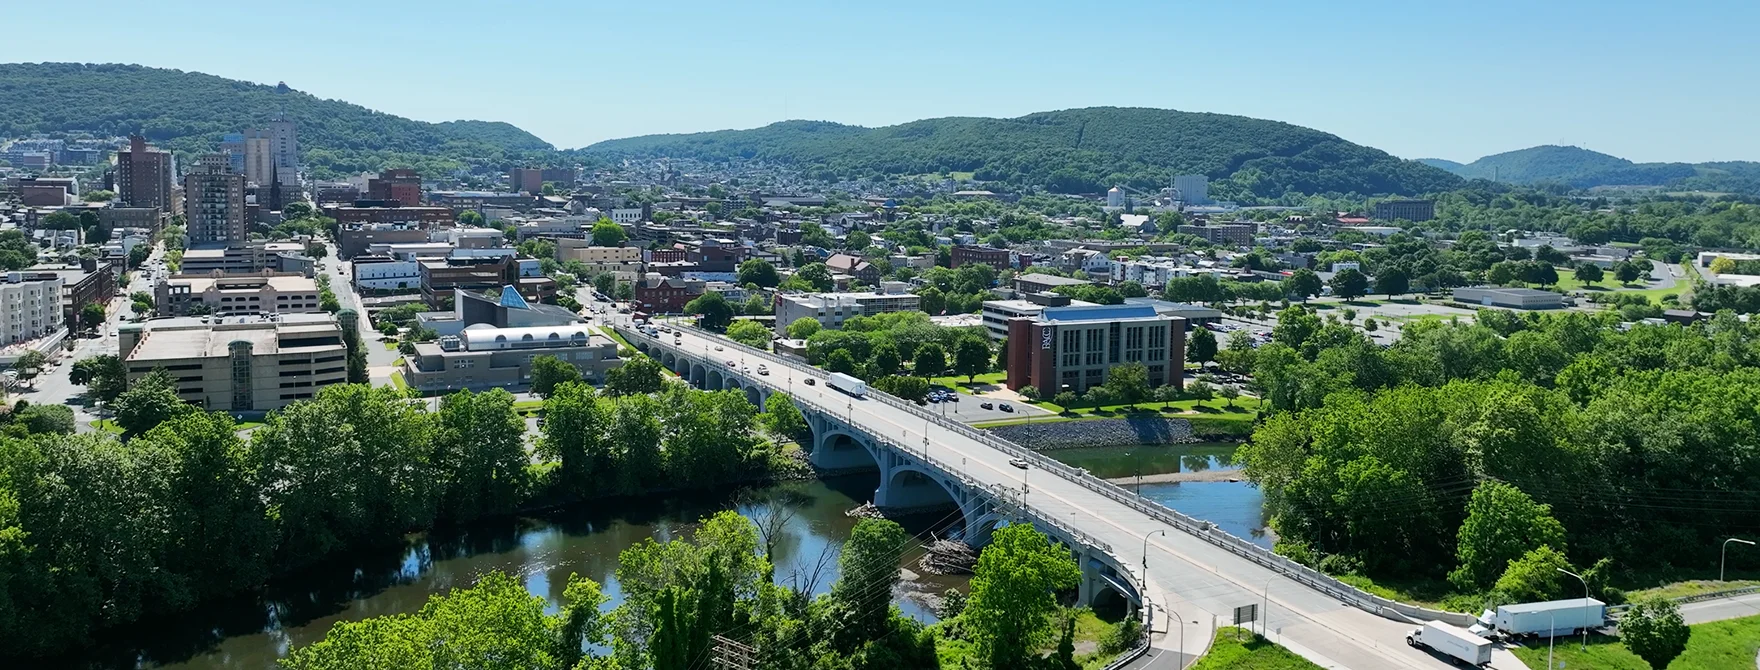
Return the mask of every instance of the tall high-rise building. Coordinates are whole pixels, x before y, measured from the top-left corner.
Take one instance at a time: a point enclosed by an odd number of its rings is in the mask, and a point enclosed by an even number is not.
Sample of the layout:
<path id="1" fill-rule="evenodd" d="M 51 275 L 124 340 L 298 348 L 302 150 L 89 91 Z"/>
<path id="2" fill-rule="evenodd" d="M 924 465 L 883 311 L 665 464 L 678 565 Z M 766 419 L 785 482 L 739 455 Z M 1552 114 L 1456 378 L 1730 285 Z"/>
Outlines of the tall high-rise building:
<path id="1" fill-rule="evenodd" d="M 395 169 L 381 172 L 377 177 L 368 180 L 367 198 L 371 200 L 397 200 L 403 206 L 419 206 L 421 202 L 421 177 L 412 169 Z"/>
<path id="2" fill-rule="evenodd" d="M 241 133 L 228 133 L 223 136 L 220 146 L 220 152 L 229 156 L 233 172 L 246 173 L 246 154 L 245 135 Z"/>
<path id="3" fill-rule="evenodd" d="M 172 183 L 173 173 L 172 155 L 168 152 L 149 148 L 144 138 L 138 134 L 130 136 L 130 148 L 125 151 L 118 151 L 116 177 L 119 199 L 124 206 L 137 208 L 156 207 L 164 211 L 172 211 L 173 193 Z"/>
<path id="4" fill-rule="evenodd" d="M 1206 175 L 1181 175 L 1174 178 L 1174 187 L 1178 192 L 1180 201 L 1188 205 L 1207 205 L 1212 203 L 1208 196 L 1208 180 Z"/>
<path id="5" fill-rule="evenodd" d="M 297 134 L 294 122 L 287 120 L 277 120 L 269 122 L 267 129 L 270 135 L 274 170 L 284 186 L 298 186 L 300 169 Z"/>
<path id="6" fill-rule="evenodd" d="M 246 176 L 232 172 L 227 157 L 221 154 L 202 155 L 196 166 L 184 177 L 186 231 L 192 243 L 222 243 L 231 245 L 247 242 L 245 188 Z"/>
<path id="7" fill-rule="evenodd" d="M 234 171 L 244 175 L 248 182 L 265 187 L 277 173 L 275 159 L 273 153 L 273 142 L 270 131 L 266 129 L 248 129 L 242 135 L 242 143 L 244 151 L 243 169 L 234 168 Z"/>

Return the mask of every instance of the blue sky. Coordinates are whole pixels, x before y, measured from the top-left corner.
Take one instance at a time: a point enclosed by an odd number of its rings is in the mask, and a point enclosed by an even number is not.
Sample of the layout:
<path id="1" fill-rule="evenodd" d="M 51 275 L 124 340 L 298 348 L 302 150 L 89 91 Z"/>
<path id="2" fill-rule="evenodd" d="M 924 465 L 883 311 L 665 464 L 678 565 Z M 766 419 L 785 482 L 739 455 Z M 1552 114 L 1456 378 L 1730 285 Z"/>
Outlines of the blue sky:
<path id="1" fill-rule="evenodd" d="M 1102 105 L 1158 107 L 1248 115 L 1313 127 L 1408 158 L 1433 156 L 1459 160 L 1540 144 L 1574 144 L 1640 161 L 1760 160 L 1760 58 L 1751 30 L 1760 23 L 1760 2 L 1505 1 L 1197 2 L 915 2 L 516 2 L 323 0 L 271 3 L 100 0 L 79 5 L 21 1 L 0 11 L 0 61 L 132 62 L 289 86 L 428 122 L 472 118 L 512 122 L 564 148 L 638 134 L 752 127 L 787 118 L 819 119 L 873 126 L 939 116 L 1015 116 L 1037 111 Z"/>

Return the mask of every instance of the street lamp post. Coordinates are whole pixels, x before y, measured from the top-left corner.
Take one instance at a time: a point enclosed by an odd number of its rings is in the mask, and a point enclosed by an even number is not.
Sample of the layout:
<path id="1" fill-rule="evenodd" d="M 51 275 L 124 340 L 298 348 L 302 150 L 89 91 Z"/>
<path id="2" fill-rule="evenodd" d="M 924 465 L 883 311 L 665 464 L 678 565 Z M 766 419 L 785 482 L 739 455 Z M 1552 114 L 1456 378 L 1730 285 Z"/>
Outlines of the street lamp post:
<path id="1" fill-rule="evenodd" d="M 1579 574 L 1560 568 L 1556 568 L 1557 571 L 1577 578 L 1583 583 L 1585 590 L 1585 600 L 1589 600 L 1589 588 L 1585 579 Z M 1586 651 L 1586 644 L 1588 629 L 1586 626 L 1583 630 L 1583 639 L 1582 650 Z"/>
<path id="2" fill-rule="evenodd" d="M 1727 554 L 1727 548 L 1730 542 L 1734 542 L 1751 546 L 1756 544 L 1755 542 L 1738 538 L 1728 538 L 1723 542 L 1720 560 L 1720 577 L 1719 581 L 1724 581 L 1725 569 Z"/>

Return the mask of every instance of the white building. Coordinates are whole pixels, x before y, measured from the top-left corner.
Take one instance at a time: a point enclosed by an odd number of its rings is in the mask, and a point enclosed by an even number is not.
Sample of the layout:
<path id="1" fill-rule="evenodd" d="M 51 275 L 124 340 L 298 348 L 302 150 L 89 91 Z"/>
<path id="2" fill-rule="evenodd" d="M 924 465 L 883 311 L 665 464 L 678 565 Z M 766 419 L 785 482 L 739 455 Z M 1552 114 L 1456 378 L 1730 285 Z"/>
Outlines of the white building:
<path id="1" fill-rule="evenodd" d="M 1125 205 L 1126 197 L 1122 188 L 1118 186 L 1114 186 L 1107 192 L 1106 199 L 1106 208 L 1123 208 Z"/>
<path id="2" fill-rule="evenodd" d="M 635 224 L 640 222 L 643 218 L 642 214 L 643 210 L 639 208 L 615 208 L 610 211 L 610 219 L 614 222 L 620 224 Z"/>
<path id="3" fill-rule="evenodd" d="M 907 293 L 897 294 L 863 292 L 859 293 L 822 293 L 818 294 L 778 295 L 775 305 L 775 328 L 778 334 L 785 334 L 787 326 L 800 319 L 812 318 L 818 321 L 824 329 L 838 329 L 847 318 L 858 316 L 871 316 L 883 313 L 918 310 L 920 306 L 920 298 L 916 295 Z"/>
<path id="4" fill-rule="evenodd" d="M 0 345 L 10 345 L 51 335 L 63 327 L 63 280 L 57 273 L 8 272 L 0 286 Z"/>

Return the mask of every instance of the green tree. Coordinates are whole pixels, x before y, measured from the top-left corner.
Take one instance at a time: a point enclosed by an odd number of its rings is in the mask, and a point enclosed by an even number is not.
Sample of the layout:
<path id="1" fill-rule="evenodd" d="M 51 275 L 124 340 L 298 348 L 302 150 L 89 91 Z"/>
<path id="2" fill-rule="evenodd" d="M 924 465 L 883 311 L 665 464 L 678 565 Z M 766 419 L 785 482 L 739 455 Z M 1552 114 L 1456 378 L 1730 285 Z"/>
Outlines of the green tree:
<path id="1" fill-rule="evenodd" d="M 742 307 L 741 312 L 746 315 L 751 316 L 769 315 L 773 313 L 773 308 L 772 303 L 761 294 L 754 292 L 748 298 Z"/>
<path id="2" fill-rule="evenodd" d="M 278 563 L 285 567 L 305 566 L 351 547 L 394 541 L 410 529 L 431 523 L 437 481 L 432 462 L 432 423 L 428 414 L 395 388 L 343 383 L 322 388 L 314 399 L 291 404 L 270 415 L 267 424 L 252 433 L 250 452 L 266 506 L 275 510 L 278 522 Z"/>
<path id="3" fill-rule="evenodd" d="M 605 376 L 604 391 L 609 396 L 624 396 L 659 392 L 664 386 L 663 367 L 657 360 L 644 356 L 636 356 L 607 371 Z"/>
<path id="4" fill-rule="evenodd" d="M 95 189 L 84 192 L 81 196 L 83 202 L 109 202 L 115 198 L 116 194 L 112 191 L 100 189 Z"/>
<path id="5" fill-rule="evenodd" d="M 906 400 L 921 401 L 927 396 L 929 385 L 928 379 L 919 376 L 901 375 L 891 375 L 878 378 L 874 382 L 875 388 Z"/>
<path id="6" fill-rule="evenodd" d="M 853 356 L 848 350 L 838 349 L 827 354 L 824 359 L 824 368 L 832 372 L 854 375 L 858 372 L 859 367 Z"/>
<path id="7" fill-rule="evenodd" d="M 1348 268 L 1335 274 L 1329 283 L 1333 291 L 1333 294 L 1341 297 L 1348 301 L 1365 295 L 1369 287 L 1368 279 L 1363 273 L 1353 268 Z"/>
<path id="8" fill-rule="evenodd" d="M 833 586 L 830 596 L 832 602 L 844 612 L 834 633 L 837 639 L 833 643 L 836 648 L 847 651 L 864 642 L 878 639 L 890 633 L 891 595 L 900 580 L 900 566 L 904 558 L 903 551 L 911 538 L 898 523 L 882 519 L 863 519 L 853 528 L 839 558 L 840 577 Z"/>
<path id="9" fill-rule="evenodd" d="M 560 483 L 564 489 L 578 495 L 587 493 L 609 467 L 611 462 L 606 437 L 609 420 L 609 405 L 601 401 L 591 387 L 579 382 L 567 382 L 556 387 L 544 403 L 545 421 L 536 451 L 543 457 L 560 462 Z"/>
<path id="10" fill-rule="evenodd" d="M 175 380 L 164 369 L 156 369 L 132 384 L 112 403 L 116 422 L 129 436 L 141 434 L 168 420 L 197 410 L 179 397 Z"/>
<path id="11" fill-rule="evenodd" d="M 902 359 L 897 346 L 890 341 L 884 341 L 874 345 L 869 366 L 872 376 L 877 377 L 892 375 L 896 374 L 902 365 Z"/>
<path id="12" fill-rule="evenodd" d="M 1115 366 L 1108 371 L 1105 386 L 1110 392 L 1116 402 L 1124 403 L 1134 408 L 1137 403 L 1150 399 L 1152 391 L 1149 383 L 1147 367 L 1138 361 Z"/>
<path id="13" fill-rule="evenodd" d="M 728 338 L 754 348 L 768 350 L 772 337 L 772 331 L 761 323 L 753 320 L 738 320 L 728 326 L 725 333 Z"/>
<path id="14" fill-rule="evenodd" d="M 46 354 L 34 349 L 27 349 L 13 362 L 13 368 L 18 371 L 18 377 L 22 380 L 31 381 L 40 374 L 41 370 L 48 365 L 48 358 Z"/>
<path id="15" fill-rule="evenodd" d="M 579 369 L 572 364 L 550 355 L 541 355 L 534 358 L 531 363 L 531 392 L 546 399 L 559 384 L 577 382 L 582 378 Z"/>
<path id="16" fill-rule="evenodd" d="M 803 442 L 811 439 L 810 429 L 803 415 L 790 397 L 784 393 L 773 393 L 765 402 L 764 412 L 760 414 L 759 419 L 765 430 L 777 437 Z"/>
<path id="17" fill-rule="evenodd" d="M 618 282 L 612 295 L 615 300 L 626 302 L 633 299 L 634 295 L 634 285 L 630 282 Z"/>
<path id="18" fill-rule="evenodd" d="M 961 621 L 981 654 L 996 668 L 1020 667 L 1042 647 L 1050 632 L 1050 618 L 1058 609 L 1055 592 L 1074 587 L 1080 578 L 1080 571 L 1068 551 L 1051 542 L 1047 537 L 1029 525 L 1017 524 L 997 529 L 980 555 L 971 583 L 972 592 Z"/>
<path id="19" fill-rule="evenodd" d="M 1648 268 L 1629 260 L 1616 262 L 1613 267 L 1613 273 L 1616 279 L 1623 284 L 1632 284 L 1648 272 Z"/>
<path id="20" fill-rule="evenodd" d="M 982 374 L 988 371 L 991 362 L 989 345 L 986 341 L 977 337 L 967 337 L 960 340 L 955 347 L 953 371 L 957 374 L 967 376 L 970 383 L 977 374 Z"/>
<path id="21" fill-rule="evenodd" d="M 1691 629 L 1686 625 L 1677 605 L 1672 601 L 1656 596 L 1636 602 L 1620 619 L 1619 628 L 1621 644 L 1656 670 L 1663 670 L 1686 649 L 1692 633 Z"/>
<path id="22" fill-rule="evenodd" d="M 1064 408 L 1064 413 L 1074 412 L 1076 404 L 1080 401 L 1078 395 L 1072 391 L 1065 390 L 1057 393 L 1052 399 L 1052 403 Z"/>
<path id="23" fill-rule="evenodd" d="M 1601 267 L 1591 262 L 1585 262 L 1577 266 L 1574 272 L 1575 279 L 1587 285 L 1593 286 L 1604 279 L 1605 273 Z"/>
<path id="24" fill-rule="evenodd" d="M 1564 528 L 1551 514 L 1550 506 L 1537 503 L 1525 493 L 1511 485 L 1496 481 L 1487 481 L 1475 488 L 1467 505 L 1467 515 L 1459 530 L 1456 550 L 1459 567 L 1449 575 L 1449 580 L 1465 590 L 1492 585 L 1512 561 L 1541 546 L 1564 548 Z"/>
<path id="25" fill-rule="evenodd" d="M 607 272 L 602 272 L 593 276 L 591 280 L 594 290 L 608 298 L 616 293 L 618 283 L 614 274 Z"/>
<path id="26" fill-rule="evenodd" d="M 814 318 L 808 317 L 802 317 L 789 324 L 786 329 L 787 333 L 790 338 L 804 340 L 811 337 L 822 329 L 822 324 Z"/>
<path id="27" fill-rule="evenodd" d="M 103 354 L 77 360 L 70 369 L 70 383 L 87 386 L 88 393 L 97 401 L 107 403 L 114 399 L 127 388 L 126 371 L 119 357 L 113 354 Z"/>
<path id="28" fill-rule="evenodd" d="M 1285 295 L 1295 296 L 1306 302 L 1309 298 L 1320 295 L 1323 289 L 1322 282 L 1317 274 L 1308 268 L 1302 268 L 1294 271 L 1291 276 L 1283 280 L 1283 291 Z"/>
<path id="29" fill-rule="evenodd" d="M 824 263 L 814 262 L 798 268 L 792 278 L 805 283 L 812 291 L 832 291 L 835 287 L 835 283 L 828 268 Z"/>
<path id="30" fill-rule="evenodd" d="M 1534 602 L 1555 600 L 1565 596 L 1564 576 L 1559 570 L 1571 567 L 1564 555 L 1549 546 L 1542 545 L 1509 562 L 1505 570 L 1495 583 L 1493 590 L 1500 599 L 1506 599 L 1510 602 Z"/>
<path id="31" fill-rule="evenodd" d="M 1374 285 L 1376 292 L 1386 294 L 1391 300 L 1395 295 L 1407 293 L 1410 288 L 1410 273 L 1403 267 L 1395 266 L 1383 269 L 1375 275 Z"/>
<path id="32" fill-rule="evenodd" d="M 1229 334 L 1226 348 L 1216 353 L 1216 360 L 1225 371 L 1239 374 L 1247 374 L 1253 370 L 1256 358 L 1256 349 L 1251 336 L 1246 330 L 1237 330 Z"/>
<path id="33" fill-rule="evenodd" d="M 916 375 L 924 377 L 932 377 L 941 375 L 946 370 L 946 354 L 939 344 L 931 342 L 918 347 L 913 357 L 913 370 Z"/>
<path id="34" fill-rule="evenodd" d="M 131 449 L 163 456 L 167 486 L 167 527 L 175 529 L 163 567 L 168 573 L 188 576 L 199 597 L 220 597 L 259 586 L 268 578 L 274 529 L 260 497 L 248 450 L 230 416 L 219 412 L 190 412 L 165 421 L 130 443 Z"/>
<path id="35" fill-rule="evenodd" d="M 699 315 L 698 324 L 703 328 L 716 331 L 724 330 L 731 322 L 734 314 L 732 306 L 727 303 L 724 296 L 720 293 L 711 291 L 705 293 L 701 296 L 690 301 L 685 305 L 684 309 L 687 314 Z"/>
<path id="36" fill-rule="evenodd" d="M 947 308 L 946 298 L 943 292 L 934 286 L 928 286 L 918 291 L 919 301 L 919 307 L 923 312 L 933 315 L 942 314 Z"/>
<path id="37" fill-rule="evenodd" d="M 749 259 L 739 264 L 737 271 L 737 283 L 741 285 L 755 284 L 763 288 L 771 288 L 780 284 L 781 279 L 775 267 L 767 261 L 760 259 Z"/>
<path id="38" fill-rule="evenodd" d="M 628 236 L 621 226 L 607 218 L 600 218 L 592 227 L 591 234 L 593 246 L 610 247 L 622 246 L 627 240 Z"/>
<path id="39" fill-rule="evenodd" d="M 1199 327 L 1192 330 L 1187 341 L 1186 359 L 1201 364 L 1215 360 L 1217 355 L 1217 343 L 1215 335 L 1207 328 Z"/>
<path id="40" fill-rule="evenodd" d="M 72 408 L 66 405 L 26 405 L 22 400 L 14 406 L 11 419 L 14 424 L 21 426 L 30 434 L 71 434 L 75 432 L 75 419 Z"/>
<path id="41" fill-rule="evenodd" d="M 79 310 L 80 327 L 87 330 L 91 330 L 102 326 L 105 321 L 107 312 L 105 306 L 98 302 L 88 302 Z"/>
<path id="42" fill-rule="evenodd" d="M 493 389 L 477 394 L 465 389 L 442 398 L 435 421 L 433 459 L 439 478 L 438 521 L 450 523 L 464 523 L 485 517 L 510 513 L 518 506 L 526 492 L 525 423 L 514 410 L 514 396 L 503 389 Z"/>

